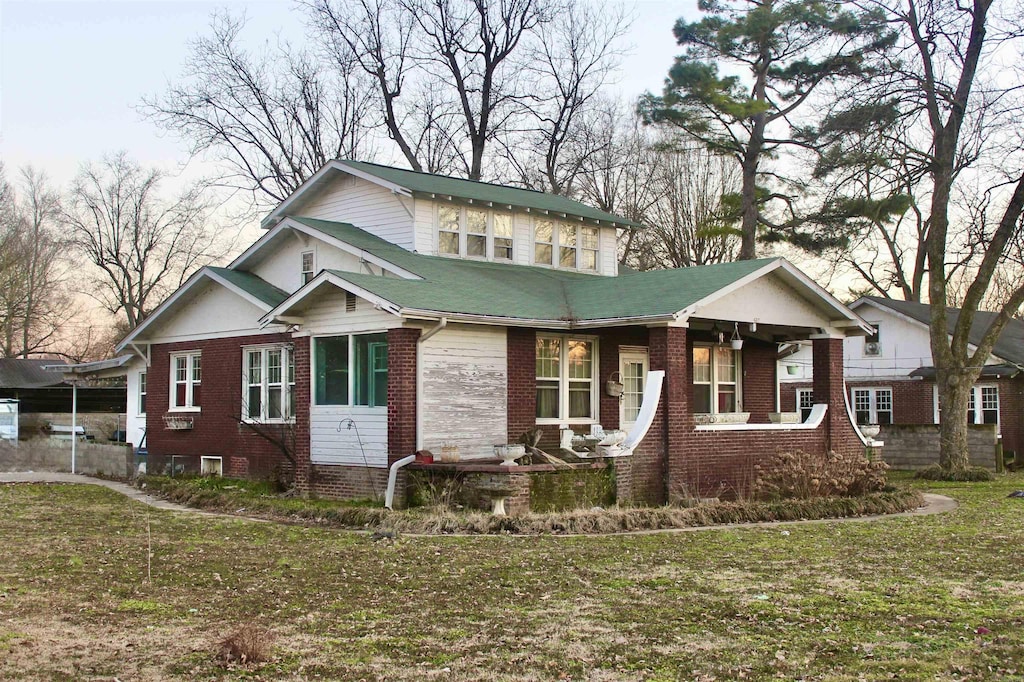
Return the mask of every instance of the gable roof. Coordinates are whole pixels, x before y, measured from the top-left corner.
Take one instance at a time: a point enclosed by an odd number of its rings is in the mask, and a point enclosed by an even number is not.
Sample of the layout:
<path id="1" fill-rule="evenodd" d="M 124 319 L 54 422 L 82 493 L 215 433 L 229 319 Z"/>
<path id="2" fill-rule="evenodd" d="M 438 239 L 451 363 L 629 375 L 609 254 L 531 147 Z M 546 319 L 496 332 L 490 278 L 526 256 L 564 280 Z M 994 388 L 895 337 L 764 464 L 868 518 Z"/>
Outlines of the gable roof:
<path id="1" fill-rule="evenodd" d="M 51 359 L 44 359 L 2 358 L 0 362 L 0 388 L 17 388 L 24 389 L 49 387 L 63 385 L 63 373 L 44 368 L 48 366 L 60 365 L 63 361 Z"/>
<path id="2" fill-rule="evenodd" d="M 1010 319 L 993 348 L 993 354 L 1001 359 L 1024 366 L 1024 321 Z M 851 306 L 858 307 L 862 302 L 890 309 L 927 327 L 931 325 L 930 304 L 905 301 L 865 295 Z M 968 337 L 969 342 L 974 346 L 978 345 L 997 313 L 987 311 L 976 311 Z M 948 333 L 952 335 L 960 313 L 960 308 L 946 308 Z"/>
<path id="3" fill-rule="evenodd" d="M 262 310 L 269 311 L 289 297 L 287 293 L 257 276 L 247 272 L 212 266 L 205 266 L 194 274 L 117 344 L 115 351 L 120 352 L 140 336 L 142 332 L 170 309 L 197 284 L 204 280 L 210 280 L 219 284 Z"/>
<path id="4" fill-rule="evenodd" d="M 262 319 L 267 322 L 291 309 L 326 280 L 403 314 L 454 315 L 493 318 L 567 326 L 598 326 L 604 321 L 670 320 L 686 309 L 705 303 L 735 285 L 777 270 L 796 280 L 798 271 L 782 258 L 764 259 L 678 269 L 628 273 L 612 277 L 548 268 L 425 255 L 410 252 L 349 224 L 297 217 L 289 219 L 320 230 L 399 266 L 420 279 L 406 279 L 332 270 L 324 271 Z M 802 283 L 855 326 L 865 325 L 862 320 L 806 278 Z"/>
<path id="5" fill-rule="evenodd" d="M 407 194 L 444 198 L 457 198 L 488 205 L 512 207 L 552 214 L 553 218 L 573 216 L 621 228 L 641 228 L 641 224 L 561 196 L 539 191 L 410 170 L 361 161 L 335 159 L 311 177 L 262 221 L 265 228 L 273 219 L 284 214 L 287 208 L 313 187 L 319 185 L 331 170 L 345 172 Z"/>

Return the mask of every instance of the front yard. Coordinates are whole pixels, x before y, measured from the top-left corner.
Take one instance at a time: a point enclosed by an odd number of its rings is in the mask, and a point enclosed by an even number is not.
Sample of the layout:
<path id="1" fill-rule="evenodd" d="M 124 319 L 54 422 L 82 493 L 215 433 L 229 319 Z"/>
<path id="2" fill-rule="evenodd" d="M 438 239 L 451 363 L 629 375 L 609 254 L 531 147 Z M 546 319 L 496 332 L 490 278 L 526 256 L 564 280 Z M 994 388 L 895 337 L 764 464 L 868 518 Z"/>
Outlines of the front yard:
<path id="1" fill-rule="evenodd" d="M 1007 499 L 1008 492 L 1024 488 L 1024 473 L 981 484 L 930 484 L 928 488 L 957 498 L 962 506 L 950 514 L 869 522 L 833 523 L 631 536 L 412 538 L 374 542 L 369 536 L 322 528 L 207 517 L 152 510 L 107 490 L 90 486 L 0 485 L 0 679 L 206 679 L 230 677 L 273 679 L 590 679 L 594 680 L 757 679 L 1009 679 L 1024 676 L 1024 499 Z M 242 624 L 254 622 L 273 631 L 272 660 L 260 666 L 224 667 L 216 658 L 218 642 Z M 147 548 L 152 543 L 151 581 L 147 579 Z"/>

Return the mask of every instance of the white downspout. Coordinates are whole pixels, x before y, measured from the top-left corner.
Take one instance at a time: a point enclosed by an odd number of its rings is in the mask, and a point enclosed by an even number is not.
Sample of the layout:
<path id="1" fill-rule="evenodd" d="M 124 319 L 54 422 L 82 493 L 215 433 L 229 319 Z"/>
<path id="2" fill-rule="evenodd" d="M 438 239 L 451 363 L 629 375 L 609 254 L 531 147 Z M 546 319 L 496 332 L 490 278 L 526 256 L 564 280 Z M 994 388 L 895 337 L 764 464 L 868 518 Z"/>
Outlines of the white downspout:
<path id="1" fill-rule="evenodd" d="M 422 423 L 422 404 L 423 384 L 422 351 L 423 345 L 427 340 L 447 326 L 448 318 L 443 317 L 438 324 L 425 334 L 421 335 L 417 342 L 416 363 L 416 447 L 417 451 L 422 449 L 423 434 Z M 415 461 L 415 455 L 410 455 L 396 461 L 390 468 L 385 498 L 385 507 L 393 510 L 393 499 L 399 469 Z"/>
<path id="2" fill-rule="evenodd" d="M 77 433 L 77 380 L 73 380 L 72 383 L 72 415 L 71 438 L 71 473 L 76 474 L 76 455 Z"/>

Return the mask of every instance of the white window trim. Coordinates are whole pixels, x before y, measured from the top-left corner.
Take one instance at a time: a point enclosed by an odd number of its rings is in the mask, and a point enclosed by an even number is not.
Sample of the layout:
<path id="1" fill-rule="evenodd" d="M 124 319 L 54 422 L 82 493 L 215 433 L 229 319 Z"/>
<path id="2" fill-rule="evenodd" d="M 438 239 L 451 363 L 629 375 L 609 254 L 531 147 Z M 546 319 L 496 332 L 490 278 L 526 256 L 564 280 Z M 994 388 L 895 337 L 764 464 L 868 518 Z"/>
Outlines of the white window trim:
<path id="1" fill-rule="evenodd" d="M 730 413 L 718 413 L 718 402 L 719 384 L 736 385 L 736 414 L 743 412 L 743 359 L 741 350 L 732 349 L 730 344 L 694 343 L 693 348 L 704 347 L 711 349 L 710 360 L 711 382 L 698 382 L 691 377 L 691 384 L 696 385 L 711 385 L 710 407 L 712 411 L 706 414 L 732 414 Z M 721 347 L 734 351 L 736 360 L 736 382 L 720 382 L 717 377 L 718 372 L 715 360 L 715 349 Z"/>
<path id="2" fill-rule="evenodd" d="M 296 417 L 292 414 L 288 414 L 291 395 L 295 388 L 294 382 L 289 382 L 289 367 L 294 365 L 294 348 L 289 344 L 264 344 L 242 347 L 242 386 L 241 419 L 244 423 L 273 424 L 293 423 Z M 269 404 L 269 354 L 270 350 L 282 350 L 282 417 L 276 418 L 271 418 L 265 415 Z M 248 360 L 250 352 L 261 352 L 261 366 L 260 370 L 261 384 L 261 415 L 255 418 L 248 416 L 249 382 L 249 371 Z"/>
<path id="3" fill-rule="evenodd" d="M 619 365 L 619 369 L 621 380 L 625 382 L 625 363 L 630 361 L 634 362 L 639 360 L 642 364 L 642 388 L 646 388 L 647 377 L 649 373 L 649 352 L 647 348 L 632 348 L 627 350 L 620 346 Z M 635 420 L 627 420 L 625 417 L 625 399 L 621 396 L 620 401 L 619 417 L 620 421 L 620 429 L 624 429 L 635 424 Z M 641 391 L 641 404 L 642 402 L 643 391 Z"/>
<path id="4" fill-rule="evenodd" d="M 983 383 L 974 385 L 971 390 L 974 397 L 976 408 L 974 412 L 973 419 L 968 421 L 969 424 L 985 424 L 984 419 L 983 410 L 978 408 L 981 406 L 982 394 L 982 389 L 987 388 L 992 388 L 996 389 L 997 395 L 997 403 L 996 407 L 997 419 L 996 423 L 997 431 L 1001 431 L 1001 414 L 1002 398 L 999 392 L 999 385 L 995 383 Z M 937 385 L 933 385 L 933 413 L 934 424 L 940 424 L 939 396 Z"/>
<path id="5" fill-rule="evenodd" d="M 316 251 L 312 249 L 300 252 L 300 286 L 303 286 L 315 277 L 317 271 L 316 268 Z M 309 271 L 303 269 L 303 259 L 307 254 L 310 255 L 311 267 Z M 305 275 L 309 275 L 308 279 Z"/>
<path id="6" fill-rule="evenodd" d="M 492 261 L 504 263 L 511 263 L 515 261 L 515 247 L 516 243 L 515 226 L 515 216 L 514 212 L 489 209 L 476 206 L 464 206 L 437 202 L 434 209 L 434 223 L 435 253 L 439 256 L 453 258 L 461 258 L 480 261 Z M 440 248 L 440 216 L 442 208 L 452 208 L 458 211 L 459 218 L 458 235 L 458 253 L 441 253 Z M 485 252 L 484 256 L 468 254 L 468 242 L 470 234 L 468 230 L 468 211 L 479 211 L 486 214 L 486 233 L 471 233 L 475 236 L 481 235 L 485 236 Z M 509 217 L 512 235 L 499 238 L 511 240 L 511 256 L 507 258 L 499 258 L 495 256 L 495 240 L 500 237 L 495 236 L 494 221 L 497 214 L 505 215 Z M 453 233 L 446 229 L 445 233 Z"/>
<path id="7" fill-rule="evenodd" d="M 602 230 L 596 226 L 579 223 L 557 220 L 545 217 L 535 217 L 531 226 L 531 243 L 530 264 L 540 267 L 577 271 L 587 273 L 597 273 L 601 272 L 602 236 Z M 560 231 L 563 225 L 576 228 L 576 245 L 572 248 L 576 249 L 576 266 L 570 267 L 560 266 Z M 550 222 L 553 226 L 551 243 L 552 251 L 552 263 L 542 263 L 536 261 L 536 247 L 538 243 L 547 244 L 547 242 L 538 242 L 536 238 L 536 226 L 538 222 Z M 584 249 L 582 242 L 583 237 L 582 230 L 585 226 L 597 230 L 597 249 Z M 581 267 L 581 257 L 584 250 L 595 251 L 595 266 L 592 270 Z"/>
<path id="8" fill-rule="evenodd" d="M 223 458 L 220 456 L 200 456 L 200 471 L 201 475 L 212 475 L 222 477 L 223 475 Z M 206 472 L 208 462 L 210 464 L 216 464 L 216 471 L 212 472 Z"/>
<path id="9" fill-rule="evenodd" d="M 869 391 L 869 425 L 879 424 L 878 417 L 878 391 L 889 391 L 890 403 L 890 423 L 895 425 L 895 393 L 892 386 L 856 386 L 851 388 L 851 392 L 850 396 L 853 415 L 855 420 L 858 411 L 856 401 L 856 396 L 858 391 Z"/>
<path id="10" fill-rule="evenodd" d="M 137 416 L 146 416 L 146 410 L 142 408 L 144 398 L 148 398 L 147 392 L 148 390 L 148 379 L 147 372 L 143 371 L 138 373 L 138 386 L 136 398 L 136 402 Z"/>
<path id="11" fill-rule="evenodd" d="M 337 333 L 317 334 L 311 337 L 310 392 L 310 402 L 312 408 L 353 408 L 357 407 L 375 410 L 386 410 L 387 406 L 356 405 L 354 401 L 355 387 L 355 373 L 351 364 L 354 357 L 354 337 L 359 336 L 381 334 L 387 334 L 388 329 L 371 330 L 346 333 Z M 348 339 L 348 355 L 349 367 L 347 393 L 349 401 L 345 404 L 321 404 L 316 402 L 317 386 L 316 368 L 317 364 L 317 348 L 316 339 L 341 337 L 345 335 Z M 389 365 L 389 382 L 391 369 Z"/>
<path id="12" fill-rule="evenodd" d="M 536 418 L 536 423 L 541 425 L 552 424 L 568 425 L 573 424 L 595 424 L 600 423 L 600 397 L 599 384 L 600 362 L 599 341 L 598 337 L 579 335 L 538 334 L 536 339 L 560 339 L 560 349 L 558 386 L 559 396 L 559 418 Z M 569 410 L 569 389 L 568 365 L 567 356 L 570 341 L 584 341 L 592 343 L 591 390 L 591 405 L 594 417 L 590 418 L 568 418 Z M 552 377 L 547 381 L 555 381 Z M 536 369 L 534 372 L 536 381 Z"/>
<path id="13" fill-rule="evenodd" d="M 202 384 L 202 379 L 196 383 L 192 378 L 194 365 L 193 358 L 199 357 L 201 362 L 202 354 L 200 350 L 173 352 L 169 355 L 170 363 L 170 390 L 168 408 L 168 412 L 201 412 L 201 406 L 193 406 L 194 398 L 193 394 L 195 383 Z M 186 389 L 184 406 L 176 406 L 176 388 L 178 384 L 176 377 L 176 359 L 181 357 L 188 358 L 186 365 L 186 377 L 185 385 Z"/>
<path id="14" fill-rule="evenodd" d="M 804 421 L 802 413 L 803 409 L 801 406 L 801 397 L 805 395 L 809 396 L 811 404 L 810 409 L 813 409 L 814 400 L 813 399 L 813 389 L 807 388 L 802 388 L 800 389 L 795 389 L 795 411 L 801 414 L 801 421 Z"/>

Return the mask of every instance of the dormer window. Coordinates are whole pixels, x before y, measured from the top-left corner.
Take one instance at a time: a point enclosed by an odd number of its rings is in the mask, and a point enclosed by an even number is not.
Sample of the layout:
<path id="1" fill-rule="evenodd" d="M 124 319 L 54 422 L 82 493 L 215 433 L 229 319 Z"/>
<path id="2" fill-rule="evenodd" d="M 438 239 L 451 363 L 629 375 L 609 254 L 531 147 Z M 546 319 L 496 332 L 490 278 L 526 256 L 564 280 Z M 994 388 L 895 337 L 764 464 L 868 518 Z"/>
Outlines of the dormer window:
<path id="1" fill-rule="evenodd" d="M 301 252 L 301 282 L 303 286 L 314 278 L 314 252 L 312 251 Z"/>
<path id="2" fill-rule="evenodd" d="M 591 271 L 596 271 L 598 265 L 599 229 L 595 227 L 565 223 L 555 223 L 549 220 L 536 220 L 534 234 L 535 243 L 534 263 L 538 265 L 555 265 L 559 267 Z M 557 253 L 557 262 L 553 259 Z"/>
<path id="3" fill-rule="evenodd" d="M 438 210 L 438 253 L 442 255 L 466 256 L 474 258 L 501 260 L 513 260 L 513 226 L 511 214 L 470 207 L 465 208 L 451 205 L 439 205 Z"/>

